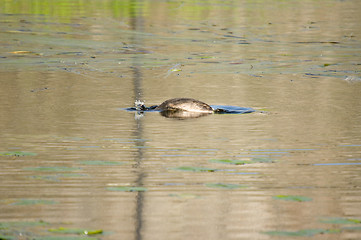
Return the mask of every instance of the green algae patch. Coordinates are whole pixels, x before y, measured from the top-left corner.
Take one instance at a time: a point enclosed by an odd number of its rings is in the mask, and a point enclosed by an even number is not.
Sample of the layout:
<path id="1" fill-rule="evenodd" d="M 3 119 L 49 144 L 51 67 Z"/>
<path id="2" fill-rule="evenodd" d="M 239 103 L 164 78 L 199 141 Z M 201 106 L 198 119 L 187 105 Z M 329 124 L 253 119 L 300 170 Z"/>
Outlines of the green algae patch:
<path id="1" fill-rule="evenodd" d="M 238 189 L 245 188 L 248 186 L 238 184 L 234 184 L 220 183 L 206 183 L 205 186 L 208 187 L 214 188 L 227 189 L 231 190 L 232 189 Z"/>
<path id="2" fill-rule="evenodd" d="M 48 229 L 48 231 L 53 233 L 68 234 L 88 235 L 93 235 L 102 234 L 103 232 L 104 231 L 100 229 L 94 230 L 84 229 L 80 229 L 68 228 L 61 227 L 53 229 Z"/>
<path id="3" fill-rule="evenodd" d="M 21 199 L 16 201 L 12 203 L 10 204 L 12 205 L 50 205 L 55 204 L 58 202 L 51 200 L 34 199 Z"/>
<path id="4" fill-rule="evenodd" d="M 250 160 L 238 160 L 222 159 L 212 159 L 210 160 L 209 161 L 209 162 L 216 163 L 230 164 L 235 165 L 242 165 L 252 163 Z"/>
<path id="5" fill-rule="evenodd" d="M 55 175 L 53 176 L 48 175 L 50 176 L 33 175 L 35 176 L 30 176 L 29 178 L 37 180 L 49 181 L 56 182 L 61 180 Z"/>
<path id="6" fill-rule="evenodd" d="M 24 170 L 36 171 L 47 172 L 64 172 L 80 170 L 82 168 L 70 167 L 57 166 L 53 167 L 42 167 L 24 168 Z"/>
<path id="7" fill-rule="evenodd" d="M 48 181 L 57 182 L 62 180 L 60 179 L 73 178 L 79 178 L 86 177 L 90 176 L 88 174 L 74 173 L 58 173 L 60 174 L 52 175 L 37 175 L 31 176 L 28 178 L 39 180 Z"/>
<path id="8" fill-rule="evenodd" d="M 293 237 L 291 236 L 298 237 L 311 237 L 320 234 L 339 233 L 341 232 L 341 229 L 303 229 L 305 230 L 293 231 L 285 231 L 281 230 L 262 232 L 262 233 L 273 236 L 284 236 Z"/>
<path id="9" fill-rule="evenodd" d="M 33 240 L 99 240 L 99 238 L 84 236 L 36 236 L 31 239 Z"/>
<path id="10" fill-rule="evenodd" d="M 350 226 L 348 227 L 342 227 L 342 230 L 361 230 L 361 226 Z"/>
<path id="11" fill-rule="evenodd" d="M 25 233 L 26 239 L 39 240 L 99 240 L 99 238 L 93 236 L 99 235 L 104 233 L 102 229 L 90 229 L 72 228 L 58 227 L 55 225 L 42 221 L 26 221 L 22 222 L 0 222 L 0 240 L 6 240 L 19 239 L 19 233 Z M 55 227 L 50 229 L 49 227 Z"/>
<path id="12" fill-rule="evenodd" d="M 112 191 L 130 192 L 143 192 L 147 191 L 147 189 L 143 187 L 137 187 L 121 186 L 115 186 L 113 187 L 108 187 L 107 190 Z"/>
<path id="13" fill-rule="evenodd" d="M 10 151 L 8 152 L 0 152 L 0 156 L 17 156 L 15 157 L 24 156 L 35 156 L 38 154 L 30 152 L 16 151 Z"/>
<path id="14" fill-rule="evenodd" d="M 112 161 L 108 161 L 96 160 L 90 160 L 88 161 L 84 161 L 78 162 L 85 165 L 99 165 L 110 166 L 119 165 L 123 165 L 124 163 Z"/>
<path id="15" fill-rule="evenodd" d="M 276 160 L 272 158 L 252 158 L 251 162 L 254 163 L 272 163 L 276 162 Z"/>
<path id="16" fill-rule="evenodd" d="M 319 221 L 323 223 L 336 224 L 361 224 L 361 220 L 349 218 L 335 217 L 331 218 L 324 218 Z"/>
<path id="17" fill-rule="evenodd" d="M 173 170 L 183 171 L 192 172 L 213 172 L 217 171 L 217 169 L 201 167 L 184 166 L 179 167 L 173 168 Z"/>
<path id="18" fill-rule="evenodd" d="M 307 197 L 303 196 L 289 195 L 279 195 L 272 197 L 277 200 L 293 201 L 298 202 L 303 202 L 312 201 L 312 198 Z"/>
<path id="19" fill-rule="evenodd" d="M 0 222 L 0 229 L 18 228 L 32 227 L 39 226 L 44 226 L 49 224 L 49 223 L 42 221 L 22 221 L 18 222 Z"/>

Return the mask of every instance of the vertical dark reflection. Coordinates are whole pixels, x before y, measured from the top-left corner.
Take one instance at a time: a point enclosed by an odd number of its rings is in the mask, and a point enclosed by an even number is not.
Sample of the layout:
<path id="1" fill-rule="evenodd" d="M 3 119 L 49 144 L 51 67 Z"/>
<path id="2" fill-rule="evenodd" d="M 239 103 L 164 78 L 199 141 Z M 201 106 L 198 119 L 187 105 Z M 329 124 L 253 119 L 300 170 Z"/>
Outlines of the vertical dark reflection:
<path id="1" fill-rule="evenodd" d="M 143 1 L 141 0 L 131 1 L 130 12 L 130 24 L 132 29 L 134 33 L 131 39 L 131 44 L 137 48 L 138 47 L 142 46 L 142 36 L 136 33 L 144 31 L 144 25 L 142 13 Z M 143 186 L 144 173 L 142 167 L 143 154 L 144 148 L 144 141 L 142 141 L 143 137 L 143 130 L 142 119 L 140 118 L 135 120 L 136 126 L 134 134 L 135 140 L 136 138 L 137 153 L 135 157 L 136 162 L 134 166 L 137 170 L 138 175 L 136 181 L 136 186 Z M 133 72 L 134 96 L 134 101 L 143 99 L 142 84 L 142 74 L 141 70 L 142 58 L 139 54 L 135 54 L 133 60 L 132 66 Z M 137 192 L 136 198 L 135 221 L 135 240 L 142 240 L 143 213 L 144 192 Z"/>

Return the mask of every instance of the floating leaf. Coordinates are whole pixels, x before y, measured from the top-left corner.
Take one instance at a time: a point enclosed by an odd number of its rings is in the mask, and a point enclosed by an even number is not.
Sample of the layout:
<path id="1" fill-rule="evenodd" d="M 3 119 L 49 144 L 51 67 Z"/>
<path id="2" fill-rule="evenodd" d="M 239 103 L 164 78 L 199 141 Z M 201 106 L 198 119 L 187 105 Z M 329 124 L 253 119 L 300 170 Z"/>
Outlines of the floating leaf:
<path id="1" fill-rule="evenodd" d="M 322 219 L 319 221 L 323 223 L 338 224 L 360 224 L 361 222 L 361 220 L 348 218 L 336 217 L 334 218 L 328 218 Z"/>
<path id="2" fill-rule="evenodd" d="M 78 173 L 59 173 L 55 175 L 38 175 L 30 176 L 30 178 L 39 180 L 52 181 L 61 181 L 60 178 L 71 178 L 86 177 L 90 175 Z"/>
<path id="3" fill-rule="evenodd" d="M 92 237 L 84 236 L 38 236 L 31 239 L 36 240 L 98 240 L 100 239 Z"/>
<path id="4" fill-rule="evenodd" d="M 82 164 L 89 165 L 121 165 L 124 163 L 111 161 L 94 160 L 88 160 L 90 161 L 83 161 L 79 162 Z"/>
<path id="5" fill-rule="evenodd" d="M 16 157 L 21 156 L 34 156 L 38 154 L 30 152 L 16 151 L 10 151 L 8 152 L 0 152 L 0 156 L 18 156 Z"/>
<path id="6" fill-rule="evenodd" d="M 341 232 L 341 229 L 303 229 L 305 230 L 293 231 L 270 231 L 264 232 L 262 233 L 274 236 L 295 236 L 310 237 L 319 234 L 333 233 L 337 233 Z"/>
<path id="7" fill-rule="evenodd" d="M 218 170 L 216 169 L 200 167 L 184 166 L 180 166 L 182 167 L 172 168 L 175 170 L 185 171 L 196 172 L 214 172 Z"/>
<path id="8" fill-rule="evenodd" d="M 273 197 L 274 199 L 290 201 L 294 201 L 301 202 L 310 201 L 313 199 L 308 197 L 302 196 L 286 195 L 278 195 Z"/>
<path id="9" fill-rule="evenodd" d="M 49 224 L 43 221 L 25 221 L 23 222 L 0 222 L 0 229 L 18 228 L 30 227 L 39 226 L 47 225 Z"/>
<path id="10" fill-rule="evenodd" d="M 55 204 L 56 202 L 52 200 L 48 200 L 32 199 L 22 199 L 17 201 L 11 204 L 14 205 L 48 205 Z"/>
<path id="11" fill-rule="evenodd" d="M 248 187 L 244 185 L 234 184 L 218 183 L 206 183 L 208 184 L 204 184 L 208 187 L 216 188 L 229 189 L 236 189 Z"/>
<path id="12" fill-rule="evenodd" d="M 334 65 L 337 65 L 337 63 L 326 63 L 322 65 L 325 67 L 332 66 Z"/>
<path id="13" fill-rule="evenodd" d="M 176 64 L 174 65 L 168 70 L 166 76 L 165 74 L 165 78 L 169 76 L 172 72 L 175 72 L 182 71 L 181 68 L 182 65 L 180 64 Z"/>
<path id="14" fill-rule="evenodd" d="M 18 51 L 13 51 L 9 53 L 16 54 L 25 54 L 34 53 L 30 51 L 20 50 Z"/>
<path id="15" fill-rule="evenodd" d="M 74 234 L 72 235 L 53 236 L 49 235 L 34 235 L 34 230 L 39 233 L 39 229 L 46 227 L 48 228 L 50 224 L 43 221 L 36 221 L 34 222 L 0 222 L 0 239 L 8 240 L 17 239 L 19 237 L 18 233 L 27 233 L 30 235 L 26 235 L 26 239 L 41 240 L 100 240 L 97 238 L 91 237 L 90 235 L 102 234 L 104 230 L 96 230 L 78 229 L 56 228 L 52 229 L 51 233 L 68 234 Z M 75 234 L 81 236 L 74 236 Z"/>
<path id="16" fill-rule="evenodd" d="M 252 163 L 251 161 L 247 160 L 238 160 L 222 159 L 213 159 L 208 161 L 211 161 L 209 162 L 218 163 L 230 164 L 237 165 L 242 165 L 250 163 Z"/>
<path id="17" fill-rule="evenodd" d="M 103 232 L 103 230 L 99 229 L 97 230 L 86 230 L 84 233 L 87 235 L 91 235 L 102 234 Z"/>
<path id="18" fill-rule="evenodd" d="M 252 161 L 254 163 L 271 163 L 275 162 L 275 160 L 271 158 L 252 158 L 251 162 Z"/>
<path id="19" fill-rule="evenodd" d="M 108 187 L 107 190 L 114 191 L 132 192 L 142 192 L 147 191 L 147 189 L 143 187 L 136 187 L 120 186 L 116 186 L 114 187 Z"/>
<path id="20" fill-rule="evenodd" d="M 361 226 L 351 226 L 349 227 L 342 227 L 342 230 L 361 230 Z"/>
<path id="21" fill-rule="evenodd" d="M 30 178 L 39 180 L 54 181 L 60 181 L 58 177 L 56 176 L 44 176 L 36 175 L 34 176 L 30 176 Z"/>
<path id="22" fill-rule="evenodd" d="M 72 171 L 79 170 L 82 168 L 68 167 L 63 167 L 59 166 L 57 167 L 39 167 L 29 168 L 25 168 L 25 170 L 37 171 L 52 172 L 59 172 Z"/>
<path id="23" fill-rule="evenodd" d="M 49 232 L 65 234 L 72 234 L 87 235 L 91 235 L 102 234 L 103 232 L 104 231 L 100 229 L 96 230 L 78 229 L 74 229 L 70 228 L 58 227 L 60 228 L 52 229 L 48 229 Z"/>

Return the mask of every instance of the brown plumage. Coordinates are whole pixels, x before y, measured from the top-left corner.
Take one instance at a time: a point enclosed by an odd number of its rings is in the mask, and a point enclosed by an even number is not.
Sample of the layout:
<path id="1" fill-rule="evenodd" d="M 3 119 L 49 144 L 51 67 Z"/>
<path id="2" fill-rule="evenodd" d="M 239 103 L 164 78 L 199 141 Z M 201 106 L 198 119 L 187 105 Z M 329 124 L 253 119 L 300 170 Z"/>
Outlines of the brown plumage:
<path id="1" fill-rule="evenodd" d="M 212 113 L 213 111 L 212 107 L 205 103 L 195 99 L 189 98 L 173 98 L 175 99 L 170 99 L 165 101 L 157 107 L 156 106 L 155 110 L 166 111 L 182 111 L 197 112 Z"/>

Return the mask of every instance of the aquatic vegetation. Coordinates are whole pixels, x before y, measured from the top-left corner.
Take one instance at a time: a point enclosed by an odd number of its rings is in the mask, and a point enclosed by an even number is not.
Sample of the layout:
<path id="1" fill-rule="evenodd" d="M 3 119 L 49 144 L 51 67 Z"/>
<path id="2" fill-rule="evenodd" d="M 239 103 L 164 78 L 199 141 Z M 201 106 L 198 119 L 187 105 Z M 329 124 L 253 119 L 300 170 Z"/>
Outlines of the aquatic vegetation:
<path id="1" fill-rule="evenodd" d="M 107 165 L 111 166 L 116 165 L 121 165 L 124 163 L 112 161 L 93 160 L 88 160 L 90 161 L 82 161 L 79 163 L 86 165 Z"/>
<path id="2" fill-rule="evenodd" d="M 205 186 L 213 188 L 228 189 L 236 189 L 245 188 L 248 186 L 236 184 L 219 183 L 206 183 Z"/>
<path id="3" fill-rule="evenodd" d="M 261 232 L 268 235 L 277 236 L 292 236 L 307 237 L 311 237 L 320 234 L 325 234 L 340 233 L 344 231 L 350 231 L 361 230 L 361 226 L 348 226 L 346 227 L 337 228 L 331 229 L 306 229 L 295 231 L 291 231 L 279 230 L 263 232 Z M 323 223 L 338 224 L 342 224 L 340 225 L 347 224 L 360 224 L 361 222 L 360 220 L 356 219 L 338 217 L 335 217 L 331 218 L 324 218 L 319 221 Z"/>
<path id="4" fill-rule="evenodd" d="M 35 176 L 30 176 L 29 178 L 38 180 L 53 181 L 59 181 L 58 177 L 54 175 L 55 176 L 50 175 L 48 176 L 34 175 Z"/>
<path id="5" fill-rule="evenodd" d="M 213 172 L 217 171 L 217 169 L 201 167 L 184 166 L 179 167 L 173 168 L 173 170 L 185 171 L 192 172 Z"/>
<path id="6" fill-rule="evenodd" d="M 236 165 L 242 165 L 252 163 L 250 160 L 238 160 L 222 159 L 210 159 L 212 160 L 209 160 L 209 162 L 216 163 L 218 163 L 231 164 Z"/>
<path id="7" fill-rule="evenodd" d="M 9 221 L 11 222 L 0 222 L 0 229 L 18 228 L 28 227 L 41 226 L 48 225 L 49 223 L 42 221 L 13 221 L 15 222 Z"/>
<path id="8" fill-rule="evenodd" d="M 79 170 L 82 168 L 70 167 L 60 166 L 57 166 L 53 167 L 34 167 L 24 168 L 24 170 L 36 171 L 51 172 L 59 172 L 74 171 Z"/>
<path id="9" fill-rule="evenodd" d="M 349 226 L 347 227 L 342 227 L 342 230 L 361 230 L 361 226 Z"/>
<path id="10" fill-rule="evenodd" d="M 347 162 L 345 163 L 316 163 L 312 165 L 317 166 L 335 166 L 350 165 L 361 165 L 361 163 L 359 162 Z"/>
<path id="11" fill-rule="evenodd" d="M 147 191 L 147 188 L 141 187 L 137 187 L 121 186 L 115 186 L 113 187 L 108 187 L 107 190 L 113 191 L 130 192 L 142 192 Z"/>
<path id="12" fill-rule="evenodd" d="M 8 152 L 0 152 L 0 156 L 17 156 L 15 157 L 24 156 L 34 156 L 38 154 L 30 152 L 16 151 L 10 151 Z"/>
<path id="13" fill-rule="evenodd" d="M 12 203 L 11 205 L 50 205 L 55 204 L 58 202 L 51 200 L 34 199 L 21 199 Z"/>
<path id="14" fill-rule="evenodd" d="M 23 222 L 0 222 L 0 239 L 9 240 L 15 239 L 19 239 L 19 233 L 26 233 L 26 239 L 43 240 L 98 240 L 98 238 L 91 236 L 95 235 L 99 235 L 105 232 L 101 229 L 89 229 L 73 228 L 57 227 L 53 224 L 47 222 L 41 221 L 25 221 Z M 54 228 L 49 228 L 49 226 L 54 226 Z"/>
<path id="15" fill-rule="evenodd" d="M 338 233 L 342 232 L 341 231 L 341 229 L 303 229 L 305 230 L 293 231 L 285 231 L 281 230 L 262 232 L 265 234 L 275 236 L 292 236 L 307 237 L 311 237 L 318 234 Z"/>
<path id="16" fill-rule="evenodd" d="M 78 229 L 68 228 L 61 227 L 53 229 L 48 229 L 49 232 L 55 233 L 70 234 L 87 235 L 93 235 L 102 234 L 103 232 L 103 230 L 99 229 L 95 230 L 83 229 Z"/>
<path id="17" fill-rule="evenodd" d="M 279 200 L 293 201 L 297 202 L 301 202 L 312 201 L 312 198 L 307 197 L 303 196 L 287 195 L 276 195 L 278 196 L 274 196 L 273 198 Z"/>
<path id="18" fill-rule="evenodd" d="M 276 160 L 272 158 L 252 158 L 251 162 L 252 161 L 254 163 L 272 163 L 276 162 Z"/>
<path id="19" fill-rule="evenodd" d="M 182 64 L 178 63 L 178 64 L 173 65 L 167 72 L 164 78 L 166 78 L 173 72 L 175 72 L 182 71 L 181 66 L 182 68 Z"/>
<path id="20" fill-rule="evenodd" d="M 71 178 L 86 177 L 90 175 L 78 173 L 58 173 L 60 174 L 52 175 L 38 175 L 30 176 L 30 178 L 39 180 L 52 181 L 60 181 L 61 178 Z"/>
<path id="21" fill-rule="evenodd" d="M 328 218 L 324 218 L 319 221 L 323 223 L 338 224 L 361 224 L 361 220 L 357 219 L 346 218 L 340 217 L 332 217 Z"/>
<path id="22" fill-rule="evenodd" d="M 34 240 L 99 240 L 99 238 L 84 236 L 38 236 L 34 238 L 32 239 Z"/>
<path id="23" fill-rule="evenodd" d="M 19 222 L 0 222 L 0 239 L 8 240 L 17 239 L 18 239 L 19 235 L 17 234 L 20 232 L 24 233 L 26 231 L 27 235 L 31 234 L 31 229 L 34 229 L 48 225 L 49 224 L 43 221 L 21 221 Z"/>

